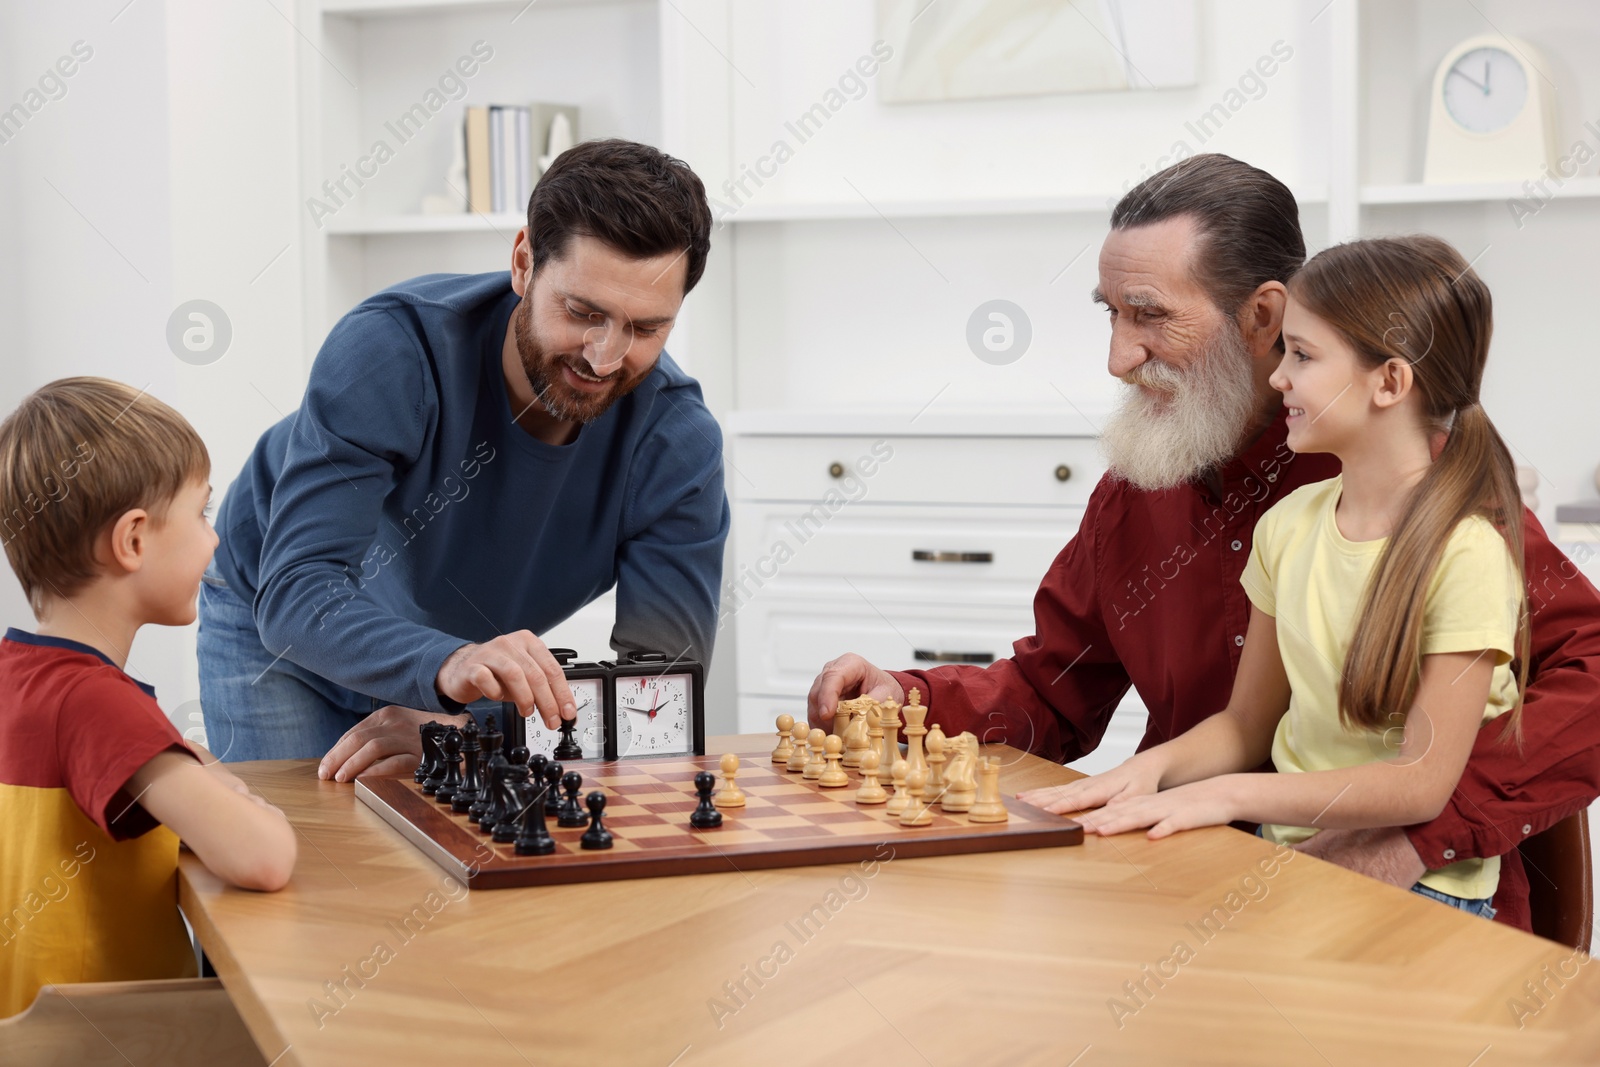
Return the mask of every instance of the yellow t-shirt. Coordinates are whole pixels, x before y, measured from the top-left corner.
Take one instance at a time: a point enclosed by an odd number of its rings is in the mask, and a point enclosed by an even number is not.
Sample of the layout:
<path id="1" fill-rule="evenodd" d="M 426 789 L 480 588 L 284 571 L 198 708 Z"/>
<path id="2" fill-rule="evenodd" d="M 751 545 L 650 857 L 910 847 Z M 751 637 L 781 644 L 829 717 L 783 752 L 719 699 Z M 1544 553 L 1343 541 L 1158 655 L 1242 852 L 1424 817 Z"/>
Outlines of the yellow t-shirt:
<path id="1" fill-rule="evenodd" d="M 1266 513 L 1254 528 L 1252 552 L 1240 579 L 1252 603 L 1275 619 L 1279 648 L 1292 692 L 1289 707 L 1276 729 L 1271 757 L 1278 772 L 1331 770 L 1399 756 L 1405 708 L 1392 713 L 1392 725 L 1380 730 L 1346 729 L 1337 710 L 1340 678 L 1363 595 L 1387 539 L 1351 542 L 1338 531 L 1334 512 L 1341 495 L 1342 476 L 1297 488 Z M 1517 700 L 1516 681 L 1511 668 L 1522 589 L 1505 540 L 1485 517 L 1473 516 L 1460 523 L 1451 536 L 1427 591 L 1421 645 L 1422 655 L 1493 649 L 1496 661 L 1483 721 L 1507 712 Z M 1422 883 L 1440 892 L 1468 899 L 1491 898 L 1499 880 L 1499 857 L 1460 861 L 1424 874 Z M 1312 836 L 1314 828 L 1264 825 L 1266 839 L 1290 845 Z"/>
<path id="2" fill-rule="evenodd" d="M 94 649 L 68 640 L 9 630 L 0 647 L 0 819 L 0 1019 L 23 1011 L 45 984 L 189 977 L 197 967 L 177 904 L 178 837 L 151 817 L 125 787 L 134 773 L 162 751 L 190 751 L 155 701 L 153 691 L 125 674 Z"/>

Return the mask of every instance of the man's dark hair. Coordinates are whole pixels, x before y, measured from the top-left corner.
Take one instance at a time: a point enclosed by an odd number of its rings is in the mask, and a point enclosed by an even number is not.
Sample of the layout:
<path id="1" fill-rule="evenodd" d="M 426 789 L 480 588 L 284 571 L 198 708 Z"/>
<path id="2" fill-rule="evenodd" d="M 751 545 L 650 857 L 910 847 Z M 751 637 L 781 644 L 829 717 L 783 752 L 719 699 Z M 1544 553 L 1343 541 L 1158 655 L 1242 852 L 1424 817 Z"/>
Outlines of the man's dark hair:
<path id="1" fill-rule="evenodd" d="M 1194 259 L 1197 278 L 1221 312 L 1233 318 L 1256 287 L 1271 279 L 1286 283 L 1305 261 L 1305 246 L 1294 196 L 1284 184 L 1265 171 L 1222 154 L 1210 153 L 1187 158 L 1145 179 L 1118 202 L 1110 219 L 1114 231 L 1146 225 L 1187 214 L 1195 218 L 1202 241 Z"/>
<path id="2" fill-rule="evenodd" d="M 549 260 L 563 257 L 574 234 L 594 237 L 622 253 L 637 259 L 685 250 L 686 268 L 684 294 L 692 290 L 702 275 L 710 245 L 712 217 L 703 184 L 686 163 L 647 145 L 620 139 L 582 142 L 559 155 L 535 186 L 527 208 L 533 271 L 536 275 Z"/>

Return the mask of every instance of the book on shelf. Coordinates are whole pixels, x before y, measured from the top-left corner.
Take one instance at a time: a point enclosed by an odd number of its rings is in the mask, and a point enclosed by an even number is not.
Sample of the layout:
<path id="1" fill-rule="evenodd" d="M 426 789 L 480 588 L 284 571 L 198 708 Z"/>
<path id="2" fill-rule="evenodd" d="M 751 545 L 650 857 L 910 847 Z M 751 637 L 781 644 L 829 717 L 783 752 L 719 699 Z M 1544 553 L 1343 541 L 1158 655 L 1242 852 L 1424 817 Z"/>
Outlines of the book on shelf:
<path id="1" fill-rule="evenodd" d="M 556 155 L 562 146 L 552 143 L 551 128 L 559 115 L 566 119 L 555 139 L 564 141 L 576 139 L 578 113 L 576 106 L 536 103 L 525 105 L 490 105 L 467 107 L 464 122 L 469 210 L 476 213 L 525 213 L 535 183 L 542 172 L 541 157 Z"/>

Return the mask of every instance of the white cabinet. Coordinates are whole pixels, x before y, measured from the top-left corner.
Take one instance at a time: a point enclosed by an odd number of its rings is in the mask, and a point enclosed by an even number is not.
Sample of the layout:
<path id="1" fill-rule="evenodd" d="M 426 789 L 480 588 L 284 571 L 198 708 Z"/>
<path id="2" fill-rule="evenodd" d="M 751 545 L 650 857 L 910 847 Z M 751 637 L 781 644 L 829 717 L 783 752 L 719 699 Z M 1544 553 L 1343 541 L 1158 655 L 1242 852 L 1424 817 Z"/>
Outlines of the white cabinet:
<path id="1" fill-rule="evenodd" d="M 723 607 L 736 626 L 739 730 L 769 731 L 777 713 L 803 715 L 806 694 L 823 663 L 844 652 L 856 652 L 884 668 L 899 669 L 953 662 L 984 664 L 1009 655 L 1014 642 L 1033 633 L 1032 597 L 1054 558 L 1076 532 L 1090 493 L 1104 470 L 1090 423 L 1023 411 L 997 416 L 947 414 L 911 432 L 904 417 L 833 412 L 741 412 L 732 417 L 729 480 L 733 511 L 734 564 Z M 1127 715 L 1120 711 L 1097 758 L 1116 760 L 1131 753 L 1143 731 L 1143 714 L 1135 699 Z"/>

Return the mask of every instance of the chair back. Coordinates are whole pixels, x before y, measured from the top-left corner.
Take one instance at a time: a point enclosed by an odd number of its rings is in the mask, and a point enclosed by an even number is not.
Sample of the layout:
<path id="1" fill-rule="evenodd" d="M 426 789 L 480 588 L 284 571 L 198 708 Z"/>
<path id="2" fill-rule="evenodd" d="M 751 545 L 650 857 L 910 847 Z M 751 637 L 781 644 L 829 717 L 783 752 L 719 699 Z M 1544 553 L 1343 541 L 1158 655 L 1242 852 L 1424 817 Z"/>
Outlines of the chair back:
<path id="1" fill-rule="evenodd" d="M 1532 930 L 1536 935 L 1588 952 L 1592 936 L 1593 910 L 1592 860 L 1587 811 L 1581 811 L 1524 842 L 1520 847 L 1527 873 Z"/>

